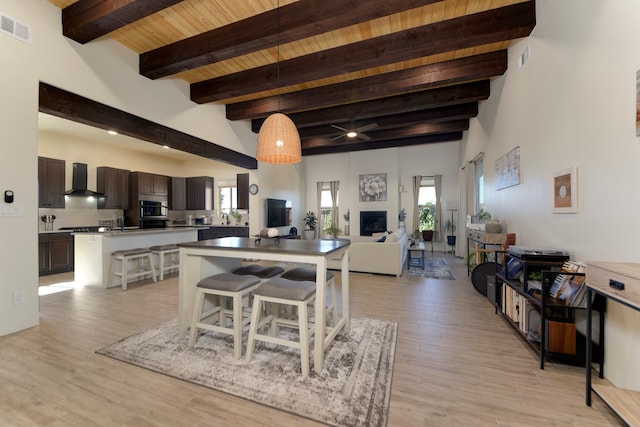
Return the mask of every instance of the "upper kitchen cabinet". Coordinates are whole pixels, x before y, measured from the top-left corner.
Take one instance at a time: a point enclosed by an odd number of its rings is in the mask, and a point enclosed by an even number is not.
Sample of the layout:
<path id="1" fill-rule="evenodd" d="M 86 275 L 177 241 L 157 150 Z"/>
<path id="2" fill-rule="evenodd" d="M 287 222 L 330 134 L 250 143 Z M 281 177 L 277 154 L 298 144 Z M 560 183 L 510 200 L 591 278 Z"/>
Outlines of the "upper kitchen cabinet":
<path id="1" fill-rule="evenodd" d="M 186 178 L 182 177 L 172 177 L 170 179 L 169 196 L 168 200 L 169 204 L 169 209 L 174 210 L 186 210 Z"/>
<path id="2" fill-rule="evenodd" d="M 237 209 L 249 209 L 249 173 L 244 173 L 242 174 L 237 174 L 237 183 L 236 181 L 237 189 Z"/>
<path id="3" fill-rule="evenodd" d="M 187 193 L 186 191 L 187 201 L 187 210 L 214 210 L 214 179 L 211 177 L 200 176 L 202 177 L 190 177 L 186 179 Z"/>
<path id="4" fill-rule="evenodd" d="M 167 200 L 168 196 L 169 177 L 166 176 L 142 172 L 133 172 L 130 174 L 131 184 L 131 189 L 132 193 L 132 198 L 139 200 L 146 198 L 153 200 Z"/>
<path id="5" fill-rule="evenodd" d="M 42 157 L 38 157 L 38 172 L 39 194 L 39 208 L 65 208 L 65 201 L 64 197 L 65 191 L 65 161 L 63 160 Z"/>
<path id="6" fill-rule="evenodd" d="M 109 167 L 97 167 L 97 191 L 104 194 L 106 197 L 99 197 L 97 205 L 98 209 L 128 209 L 129 205 L 129 179 L 130 171 L 126 170 Z"/>

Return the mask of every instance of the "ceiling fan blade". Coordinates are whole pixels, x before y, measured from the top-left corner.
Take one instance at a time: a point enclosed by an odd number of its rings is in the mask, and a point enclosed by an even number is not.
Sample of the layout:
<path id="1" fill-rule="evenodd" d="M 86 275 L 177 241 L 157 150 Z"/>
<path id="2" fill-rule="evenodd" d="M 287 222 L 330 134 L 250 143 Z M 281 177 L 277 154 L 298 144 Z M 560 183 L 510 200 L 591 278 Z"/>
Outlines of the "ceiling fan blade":
<path id="1" fill-rule="evenodd" d="M 339 135 L 335 137 L 330 139 L 330 141 L 333 141 L 341 138 L 346 135 L 342 134 L 340 135 Z"/>
<path id="2" fill-rule="evenodd" d="M 372 138 L 363 133 L 358 133 L 357 137 L 366 141 L 372 140 L 370 139 Z"/>
<path id="3" fill-rule="evenodd" d="M 369 130 L 374 129 L 378 127 L 377 123 L 370 123 L 372 124 L 365 125 L 355 129 L 356 132 L 363 132 Z"/>
<path id="4" fill-rule="evenodd" d="M 339 126 L 331 124 L 330 126 L 334 128 L 338 129 L 344 132 L 347 132 L 348 130 L 348 129 L 343 128 Z"/>

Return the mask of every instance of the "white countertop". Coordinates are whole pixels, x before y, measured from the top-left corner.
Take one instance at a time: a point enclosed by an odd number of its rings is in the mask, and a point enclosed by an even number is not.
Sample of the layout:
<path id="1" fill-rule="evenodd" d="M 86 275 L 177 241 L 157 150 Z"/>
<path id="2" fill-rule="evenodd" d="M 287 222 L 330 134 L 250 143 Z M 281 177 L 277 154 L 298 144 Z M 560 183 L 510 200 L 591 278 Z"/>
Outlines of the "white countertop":
<path id="1" fill-rule="evenodd" d="M 181 232 L 192 230 L 197 230 L 203 228 L 201 227 L 189 226 L 191 227 L 167 228 L 155 228 L 143 229 L 137 228 L 120 230 L 118 229 L 109 231 L 99 232 L 84 232 L 72 233 L 76 236 L 81 236 L 85 235 L 90 236 L 95 235 L 115 237 L 139 235 L 162 234 Z"/>

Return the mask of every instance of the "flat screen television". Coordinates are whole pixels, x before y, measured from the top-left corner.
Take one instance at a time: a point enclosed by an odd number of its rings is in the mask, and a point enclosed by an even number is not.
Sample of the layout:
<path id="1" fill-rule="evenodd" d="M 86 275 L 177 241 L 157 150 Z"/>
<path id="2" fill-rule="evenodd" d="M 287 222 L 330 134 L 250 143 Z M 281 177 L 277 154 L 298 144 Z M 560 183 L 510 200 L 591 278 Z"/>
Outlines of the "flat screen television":
<path id="1" fill-rule="evenodd" d="M 289 203 L 285 200 L 267 198 L 266 201 L 267 223 L 267 227 L 279 227 L 286 226 L 290 225 L 289 217 L 290 209 L 288 206 Z"/>

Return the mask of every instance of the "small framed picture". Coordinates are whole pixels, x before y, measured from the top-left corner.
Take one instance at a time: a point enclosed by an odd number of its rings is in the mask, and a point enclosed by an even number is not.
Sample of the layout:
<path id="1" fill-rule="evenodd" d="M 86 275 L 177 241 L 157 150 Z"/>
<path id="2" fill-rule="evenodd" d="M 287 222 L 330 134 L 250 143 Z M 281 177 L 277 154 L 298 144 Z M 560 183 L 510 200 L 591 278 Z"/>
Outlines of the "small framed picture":
<path id="1" fill-rule="evenodd" d="M 575 166 L 567 169 L 554 173 L 553 178 L 553 213 L 577 213 L 577 170 Z"/>

